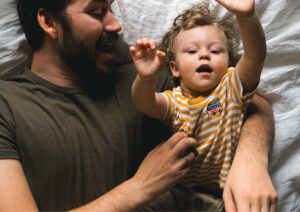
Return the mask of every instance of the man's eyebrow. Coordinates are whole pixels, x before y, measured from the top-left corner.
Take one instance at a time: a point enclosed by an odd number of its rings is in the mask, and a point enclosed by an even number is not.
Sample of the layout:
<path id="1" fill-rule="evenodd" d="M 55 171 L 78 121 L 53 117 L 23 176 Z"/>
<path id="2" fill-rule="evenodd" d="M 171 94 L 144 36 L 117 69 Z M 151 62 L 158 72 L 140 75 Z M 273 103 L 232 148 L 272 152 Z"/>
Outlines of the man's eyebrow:
<path id="1" fill-rule="evenodd" d="M 91 0 L 90 3 L 100 2 L 103 3 L 108 3 L 110 1 L 108 0 Z M 111 2 L 112 2 L 112 1 L 111 0 Z"/>
<path id="2" fill-rule="evenodd" d="M 90 7 L 92 4 L 99 3 L 103 3 L 109 5 L 113 4 L 111 3 L 115 1 L 113 0 L 91 0 L 87 3 L 87 7 L 86 8 Z"/>
<path id="3" fill-rule="evenodd" d="M 89 0 L 88 3 L 87 3 L 85 8 L 87 8 L 91 7 L 91 5 L 98 3 L 107 3 L 107 0 Z"/>

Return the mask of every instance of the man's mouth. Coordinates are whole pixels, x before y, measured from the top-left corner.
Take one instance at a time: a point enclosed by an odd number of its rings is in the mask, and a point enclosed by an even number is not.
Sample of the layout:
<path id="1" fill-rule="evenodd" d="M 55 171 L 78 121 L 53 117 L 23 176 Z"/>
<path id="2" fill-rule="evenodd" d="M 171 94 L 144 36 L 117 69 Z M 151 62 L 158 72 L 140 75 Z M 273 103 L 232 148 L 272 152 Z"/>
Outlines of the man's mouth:
<path id="1" fill-rule="evenodd" d="M 102 35 L 102 36 L 98 41 L 96 44 L 96 46 L 97 50 L 102 52 L 109 53 L 113 53 L 115 50 L 116 46 L 115 46 L 119 37 L 119 35 L 117 33 L 113 32 L 106 32 L 106 33 Z"/>
<path id="2" fill-rule="evenodd" d="M 102 52 L 109 53 L 113 53 L 115 48 L 113 45 L 101 45 L 103 46 L 98 46 L 97 50 Z"/>
<path id="3" fill-rule="evenodd" d="M 198 73 L 212 73 L 212 69 L 208 66 L 201 66 L 195 71 Z"/>

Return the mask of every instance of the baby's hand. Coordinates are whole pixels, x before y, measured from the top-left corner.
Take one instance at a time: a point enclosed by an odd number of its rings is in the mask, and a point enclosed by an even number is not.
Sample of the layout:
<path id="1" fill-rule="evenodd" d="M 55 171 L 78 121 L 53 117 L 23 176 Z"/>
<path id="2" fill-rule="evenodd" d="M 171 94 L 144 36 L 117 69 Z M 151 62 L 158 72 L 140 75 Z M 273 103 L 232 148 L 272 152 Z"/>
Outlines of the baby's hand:
<path id="1" fill-rule="evenodd" d="M 254 10 L 255 10 L 254 5 L 255 7 L 255 0 L 214 0 L 216 1 L 226 8 L 226 9 L 232 13 L 237 16 L 244 15 L 249 15 L 253 14 Z"/>
<path id="2" fill-rule="evenodd" d="M 136 41 L 136 47 L 132 46 L 130 48 L 130 52 L 136 67 L 140 76 L 141 77 L 147 79 L 153 78 L 158 76 L 159 72 L 162 68 L 165 62 L 166 56 L 164 52 L 158 50 L 156 42 L 153 40 L 149 40 L 145 38 L 144 39 L 140 39 Z"/>

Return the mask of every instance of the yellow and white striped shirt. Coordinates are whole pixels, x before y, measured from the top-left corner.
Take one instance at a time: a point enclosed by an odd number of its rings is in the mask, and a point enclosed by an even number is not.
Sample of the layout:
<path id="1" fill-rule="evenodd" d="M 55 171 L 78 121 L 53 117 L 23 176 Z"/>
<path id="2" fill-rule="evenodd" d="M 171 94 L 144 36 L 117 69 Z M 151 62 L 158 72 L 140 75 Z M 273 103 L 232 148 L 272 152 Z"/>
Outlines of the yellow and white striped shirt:
<path id="1" fill-rule="evenodd" d="M 242 124 L 246 110 L 250 102 L 254 92 L 243 95 L 242 85 L 236 68 L 230 67 L 225 74 L 216 88 L 212 91 L 211 95 L 205 98 L 201 96 L 194 98 L 189 94 L 185 92 L 179 87 L 163 92 L 162 95 L 167 99 L 168 105 L 168 109 L 165 120 L 172 128 L 174 132 L 183 131 L 189 135 L 197 139 L 198 143 L 197 150 L 199 154 L 195 163 L 191 171 L 183 179 L 182 183 L 189 187 L 193 186 L 213 184 L 218 183 L 221 189 L 223 188 L 234 156 L 241 129 Z"/>

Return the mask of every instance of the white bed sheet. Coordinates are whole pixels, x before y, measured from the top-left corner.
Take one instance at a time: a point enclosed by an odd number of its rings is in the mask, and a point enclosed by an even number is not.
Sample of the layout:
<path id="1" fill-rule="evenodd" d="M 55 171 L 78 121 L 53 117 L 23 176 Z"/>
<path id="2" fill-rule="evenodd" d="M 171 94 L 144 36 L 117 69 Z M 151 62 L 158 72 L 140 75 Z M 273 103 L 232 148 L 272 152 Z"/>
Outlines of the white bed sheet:
<path id="1" fill-rule="evenodd" d="M 300 105 L 300 0 L 256 0 L 256 8 L 264 27 L 267 41 L 268 53 L 258 91 L 262 94 L 271 102 L 274 113 L 276 131 L 275 140 L 271 155 L 270 170 L 272 178 L 279 196 L 278 212 L 300 211 L 300 129 L 300 117 L 299 113 Z M 193 0 L 116 0 L 113 4 L 113 10 L 116 16 L 123 26 L 123 31 L 124 39 L 130 44 L 134 44 L 136 39 L 144 37 L 150 38 L 159 41 L 164 32 L 169 28 L 173 19 L 179 11 L 199 1 Z M 15 0 L 0 0 L 1 4 L 0 11 L 0 77 L 4 77 L 10 74 L 17 72 L 19 68 L 30 62 L 30 51 L 20 27 L 15 7 Z M 226 16 L 227 12 L 221 8 L 222 14 Z"/>
<path id="2" fill-rule="evenodd" d="M 7 77 L 7 76 L 16 72 L 22 67 L 26 64 L 30 63 L 31 54 L 30 53 L 30 49 L 25 39 L 25 36 L 22 30 L 18 20 L 18 16 L 16 10 L 16 0 L 0 0 L 0 6 L 1 4 L 0 11 L 0 78 Z"/>

